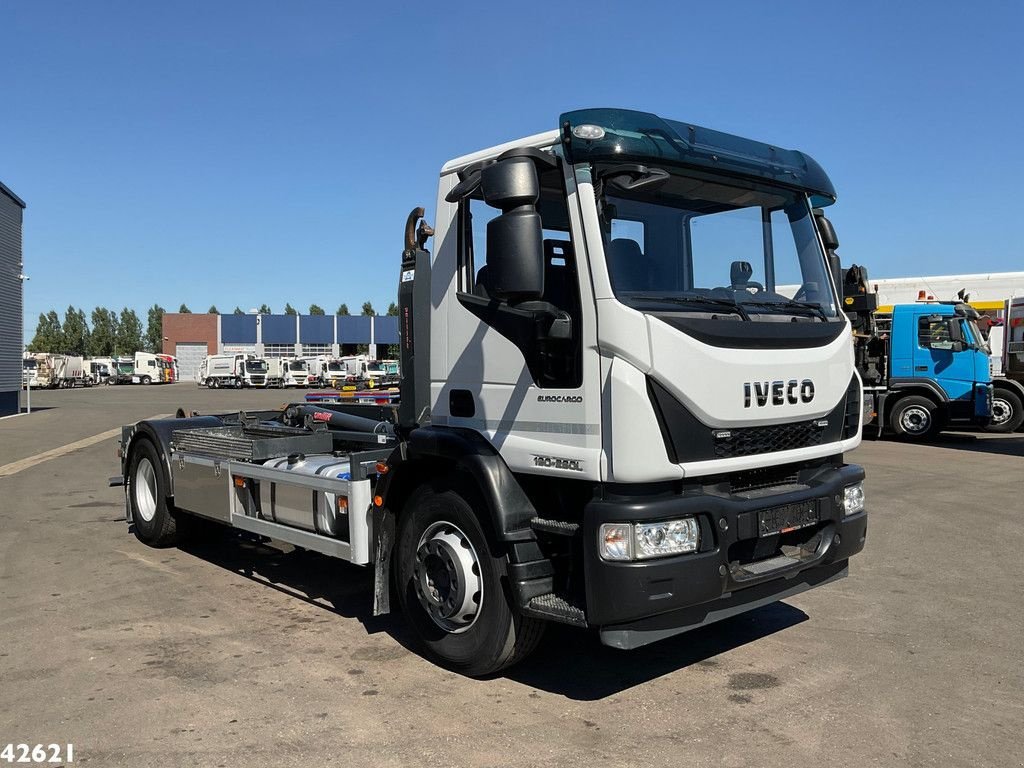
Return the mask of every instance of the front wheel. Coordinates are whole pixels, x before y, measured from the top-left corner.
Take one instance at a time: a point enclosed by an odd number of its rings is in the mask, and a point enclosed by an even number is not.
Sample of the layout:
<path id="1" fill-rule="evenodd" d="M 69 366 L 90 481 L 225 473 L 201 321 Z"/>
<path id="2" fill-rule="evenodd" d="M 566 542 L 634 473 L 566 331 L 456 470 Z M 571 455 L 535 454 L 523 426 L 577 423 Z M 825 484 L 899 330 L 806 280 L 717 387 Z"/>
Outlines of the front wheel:
<path id="1" fill-rule="evenodd" d="M 139 439 L 133 449 L 127 475 L 127 491 L 134 532 L 138 539 L 149 546 L 164 547 L 173 545 L 178 539 L 177 522 L 168 504 L 167 497 L 168 492 L 160 467 L 160 461 L 157 450 L 149 439 Z"/>
<path id="2" fill-rule="evenodd" d="M 542 622 L 521 616 L 513 608 L 503 585 L 504 562 L 489 542 L 476 515 L 464 496 L 453 490 L 436 491 L 421 487 L 408 502 L 395 551 L 396 588 L 403 613 L 431 656 L 441 665 L 467 676 L 487 675 L 508 667 L 525 657 L 538 643 L 544 627 Z"/>
<path id="3" fill-rule="evenodd" d="M 146 375 L 147 376 L 142 376 L 141 381 L 143 385 L 150 385 L 152 380 L 150 376 Z"/>
<path id="4" fill-rule="evenodd" d="M 1002 433 L 1008 433 L 1016 431 L 1024 422 L 1024 404 L 1019 396 L 1014 392 L 1007 389 L 998 388 L 994 391 L 992 406 L 992 420 L 987 430 L 991 432 Z"/>
<path id="5" fill-rule="evenodd" d="M 936 430 L 937 425 L 936 408 L 935 404 L 927 398 L 922 396 L 909 396 L 899 400 L 892 408 L 890 415 L 890 425 L 895 433 L 901 437 L 909 439 L 920 440 L 930 437 Z"/>

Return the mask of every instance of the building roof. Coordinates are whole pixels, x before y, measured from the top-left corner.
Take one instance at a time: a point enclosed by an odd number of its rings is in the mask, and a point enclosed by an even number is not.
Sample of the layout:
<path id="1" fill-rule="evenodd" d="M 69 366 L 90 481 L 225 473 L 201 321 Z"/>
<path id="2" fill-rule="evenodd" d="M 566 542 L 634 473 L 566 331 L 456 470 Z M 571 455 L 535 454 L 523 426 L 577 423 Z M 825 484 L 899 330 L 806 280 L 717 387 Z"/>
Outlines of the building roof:
<path id="1" fill-rule="evenodd" d="M 11 190 L 7 186 L 0 182 L 0 191 L 8 196 L 17 204 L 22 208 L 26 208 L 26 203 L 21 199 Z"/>

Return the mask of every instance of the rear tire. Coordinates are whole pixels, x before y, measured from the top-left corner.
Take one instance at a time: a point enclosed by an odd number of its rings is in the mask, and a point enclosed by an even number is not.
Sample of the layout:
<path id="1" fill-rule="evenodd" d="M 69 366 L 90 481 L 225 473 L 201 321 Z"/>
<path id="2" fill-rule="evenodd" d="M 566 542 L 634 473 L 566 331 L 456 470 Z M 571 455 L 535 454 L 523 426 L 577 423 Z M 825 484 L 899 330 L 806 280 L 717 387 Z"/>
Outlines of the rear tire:
<path id="1" fill-rule="evenodd" d="M 992 422 L 987 428 L 988 432 L 1003 433 L 1015 432 L 1024 422 L 1024 404 L 1019 396 L 1013 391 L 1001 388 L 996 388 L 993 396 L 992 413 Z"/>
<path id="2" fill-rule="evenodd" d="M 127 492 L 135 536 L 142 542 L 153 547 L 165 547 L 174 545 L 178 539 L 178 524 L 168 504 L 168 489 L 161 471 L 161 462 L 156 448 L 150 440 L 141 437 L 133 448 L 127 475 Z"/>
<path id="3" fill-rule="evenodd" d="M 504 558 L 496 553 L 472 508 L 464 496 L 453 490 L 436 491 L 425 487 L 415 492 L 407 504 L 395 551 L 396 588 L 403 613 L 425 647 L 428 655 L 444 667 L 468 676 L 485 676 L 515 664 L 535 648 L 543 632 L 544 622 L 519 615 L 512 606 L 504 585 L 506 581 Z"/>
<path id="4" fill-rule="evenodd" d="M 925 397 L 912 395 L 902 398 L 893 405 L 889 417 L 890 426 L 897 435 L 903 438 L 913 440 L 922 440 L 930 437 L 937 431 L 938 421 L 934 402 Z"/>

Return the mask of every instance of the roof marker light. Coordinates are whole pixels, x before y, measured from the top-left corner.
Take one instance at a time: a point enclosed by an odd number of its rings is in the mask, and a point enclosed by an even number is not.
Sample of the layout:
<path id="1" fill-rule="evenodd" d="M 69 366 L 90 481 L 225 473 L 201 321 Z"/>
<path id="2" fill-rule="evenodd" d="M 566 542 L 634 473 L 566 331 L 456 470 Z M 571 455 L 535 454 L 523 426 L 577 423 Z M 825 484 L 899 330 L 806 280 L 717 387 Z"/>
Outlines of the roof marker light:
<path id="1" fill-rule="evenodd" d="M 583 124 L 573 127 L 572 134 L 577 138 L 587 140 L 599 140 L 605 137 L 605 130 L 600 126 L 589 124 Z"/>

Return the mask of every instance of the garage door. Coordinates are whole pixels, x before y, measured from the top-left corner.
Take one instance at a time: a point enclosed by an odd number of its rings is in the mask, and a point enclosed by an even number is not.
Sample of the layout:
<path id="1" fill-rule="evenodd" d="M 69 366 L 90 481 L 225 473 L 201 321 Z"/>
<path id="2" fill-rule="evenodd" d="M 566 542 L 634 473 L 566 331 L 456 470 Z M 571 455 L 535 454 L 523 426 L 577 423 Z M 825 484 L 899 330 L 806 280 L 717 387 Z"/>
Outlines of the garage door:
<path id="1" fill-rule="evenodd" d="M 181 379 L 185 382 L 194 382 L 200 365 L 208 353 L 208 343 L 176 343 L 176 351 Z"/>

